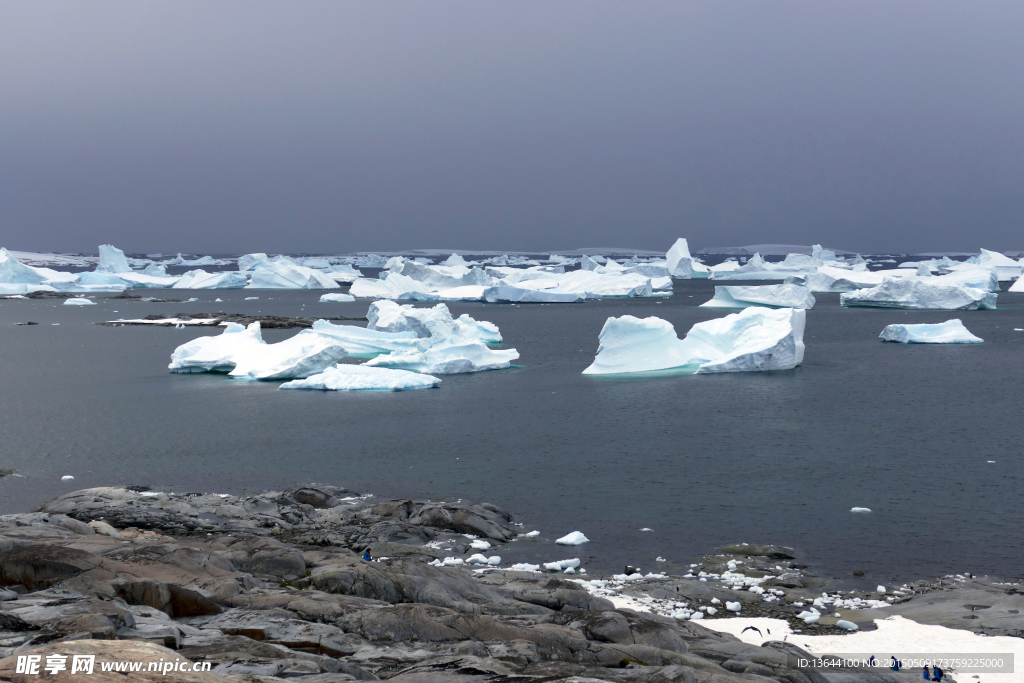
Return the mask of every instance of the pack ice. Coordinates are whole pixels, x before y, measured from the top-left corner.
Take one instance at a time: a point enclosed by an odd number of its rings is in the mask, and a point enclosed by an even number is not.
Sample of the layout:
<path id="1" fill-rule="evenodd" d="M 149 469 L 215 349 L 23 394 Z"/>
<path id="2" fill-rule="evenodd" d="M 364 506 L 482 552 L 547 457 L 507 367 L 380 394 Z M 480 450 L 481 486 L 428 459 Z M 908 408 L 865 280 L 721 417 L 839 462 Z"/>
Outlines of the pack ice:
<path id="1" fill-rule="evenodd" d="M 303 379 L 293 380 L 280 385 L 279 389 L 295 389 L 333 391 L 351 391 L 368 390 L 397 391 L 434 388 L 442 381 L 437 377 L 401 370 L 373 367 L 365 365 L 339 364 Z"/>
<path id="2" fill-rule="evenodd" d="M 583 374 L 608 374 L 631 373 L 678 368 L 694 368 L 697 373 L 708 373 L 781 370 L 791 369 L 802 362 L 804 353 L 803 336 L 806 312 L 801 309 L 752 307 L 724 317 L 695 324 L 684 339 L 680 340 L 670 322 L 654 317 L 640 319 L 629 315 L 607 320 L 600 334 L 600 345 L 594 363 L 585 370 Z"/>
<path id="3" fill-rule="evenodd" d="M 882 341 L 916 344 L 972 344 L 983 343 L 982 339 L 970 333 L 959 319 L 953 319 L 942 323 L 934 324 L 896 324 L 888 325 L 879 336 Z"/>
<path id="4" fill-rule="evenodd" d="M 700 307 L 727 308 L 746 308 L 752 306 L 783 307 L 804 309 L 808 310 L 814 307 L 815 300 L 809 288 L 803 285 L 786 283 L 779 285 L 749 286 L 715 286 L 715 296 Z"/>
<path id="5" fill-rule="evenodd" d="M 977 310 L 996 309 L 996 293 L 957 284 L 940 284 L 936 282 L 942 278 L 921 278 L 916 276 L 899 279 L 888 279 L 876 287 L 843 293 L 840 297 L 840 304 L 845 307 L 874 307 L 908 309 L 958 310 Z"/>

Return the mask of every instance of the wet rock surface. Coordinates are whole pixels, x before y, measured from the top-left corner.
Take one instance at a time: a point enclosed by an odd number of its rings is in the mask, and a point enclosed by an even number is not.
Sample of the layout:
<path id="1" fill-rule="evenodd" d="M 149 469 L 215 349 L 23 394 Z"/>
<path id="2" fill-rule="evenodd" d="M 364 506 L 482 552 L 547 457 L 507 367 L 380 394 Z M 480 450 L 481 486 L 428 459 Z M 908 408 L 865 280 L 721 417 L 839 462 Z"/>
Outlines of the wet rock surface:
<path id="1" fill-rule="evenodd" d="M 760 647 L 662 612 L 735 602 L 746 616 L 764 612 L 795 614 L 794 602 L 821 596 L 820 588 L 772 586 L 768 594 L 736 589 L 736 577 L 769 576 L 813 581 L 782 548 L 726 547 L 700 564 L 689 578 L 654 575 L 608 579 L 627 585 L 616 593 L 643 604 L 644 611 L 619 608 L 582 576 L 440 563 L 442 543 L 469 535 L 499 545 L 517 538 L 517 528 L 510 514 L 492 505 L 456 502 L 401 500 L 379 502 L 335 486 L 311 485 L 242 497 L 220 494 L 173 494 L 121 488 L 97 488 L 65 494 L 32 513 L 0 516 L 0 680 L 36 680 L 14 671 L 17 654 L 90 653 L 100 661 L 164 659 L 200 665 L 172 680 L 257 682 L 296 678 L 311 683 L 357 680 L 464 682 L 589 681 L 726 683 L 732 681 L 826 682 L 914 680 L 913 675 L 861 670 L 817 670 L 797 665 L 807 654 L 793 644 L 767 640 Z M 977 615 L 987 629 L 1008 626 L 995 617 L 983 623 L 981 615 L 1008 609 L 1024 596 L 990 586 L 955 608 Z M 933 595 L 925 610 L 953 609 L 942 600 L 950 591 L 921 589 L 900 603 L 904 607 Z M 157 680 L 153 672 L 97 673 L 94 680 Z M 365 549 L 383 554 L 371 563 L 361 559 Z M 704 612 L 710 620 L 727 610 Z"/>

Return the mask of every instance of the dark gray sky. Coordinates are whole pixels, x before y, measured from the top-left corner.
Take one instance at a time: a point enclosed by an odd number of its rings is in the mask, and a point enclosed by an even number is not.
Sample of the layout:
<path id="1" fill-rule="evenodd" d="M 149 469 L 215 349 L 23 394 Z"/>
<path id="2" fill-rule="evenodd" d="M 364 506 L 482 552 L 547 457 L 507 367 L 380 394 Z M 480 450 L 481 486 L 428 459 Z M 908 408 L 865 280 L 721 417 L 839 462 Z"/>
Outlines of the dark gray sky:
<path id="1" fill-rule="evenodd" d="M 265 2 L 253 1 L 0 2 L 0 245 L 25 250 L 92 251 L 104 241 L 138 252 L 346 251 L 427 248 L 522 250 L 609 246 L 665 249 L 677 236 L 688 236 L 692 248 L 774 242 L 829 245 L 867 252 L 1024 248 L 1024 4 L 1018 0 L 865 0 L 828 2 L 626 1 Z"/>

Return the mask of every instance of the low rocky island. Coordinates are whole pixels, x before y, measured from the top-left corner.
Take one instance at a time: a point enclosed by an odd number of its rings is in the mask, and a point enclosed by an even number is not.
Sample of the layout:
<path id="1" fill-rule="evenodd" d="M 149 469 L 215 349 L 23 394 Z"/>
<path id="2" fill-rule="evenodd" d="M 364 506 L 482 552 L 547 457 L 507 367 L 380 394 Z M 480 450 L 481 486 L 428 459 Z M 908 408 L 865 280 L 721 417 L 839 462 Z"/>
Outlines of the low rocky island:
<path id="1" fill-rule="evenodd" d="M 445 501 L 394 500 L 382 502 L 333 486 L 313 485 L 246 496 L 209 493 L 171 494 L 135 488 L 96 488 L 66 494 L 29 513 L 0 516 L 0 681 L 31 681 L 40 677 L 18 670 L 19 655 L 95 656 L 94 681 L 146 680 L 266 682 L 292 677 L 310 683 L 361 680 L 444 682 L 696 682 L 785 681 L 790 683 L 919 680 L 921 673 L 855 666 L 814 668 L 812 655 L 793 642 L 766 634 L 756 645 L 702 624 L 739 615 L 784 618 L 796 633 L 848 633 L 892 614 L 990 635 L 1020 636 L 1024 595 L 1017 586 L 969 577 L 954 577 L 871 594 L 830 590 L 830 580 L 814 576 L 785 548 L 744 544 L 724 547 L 694 565 L 686 576 L 626 574 L 597 578 L 572 561 L 503 567 L 497 552 L 528 540 L 508 512 L 492 505 Z M 104 662 L 144 662 L 137 672 L 101 670 Z M 171 675 L 147 670 L 148 662 L 176 662 Z M 46 678 L 78 681 L 78 675 L 62 669 Z"/>

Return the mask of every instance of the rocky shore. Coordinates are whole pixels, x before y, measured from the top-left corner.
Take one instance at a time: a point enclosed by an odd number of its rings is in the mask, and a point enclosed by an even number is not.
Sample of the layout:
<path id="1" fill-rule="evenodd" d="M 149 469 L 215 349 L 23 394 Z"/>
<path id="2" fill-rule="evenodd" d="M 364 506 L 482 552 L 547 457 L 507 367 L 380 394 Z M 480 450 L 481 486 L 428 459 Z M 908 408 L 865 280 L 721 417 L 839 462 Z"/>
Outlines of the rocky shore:
<path id="1" fill-rule="evenodd" d="M 334 486 L 313 485 L 242 497 L 223 494 L 174 494 L 119 488 L 90 489 L 66 494 L 30 513 L 0 516 L 0 681 L 31 681 L 40 677 L 16 672 L 18 654 L 96 655 L 95 681 L 167 680 L 155 672 L 101 672 L 99 662 L 122 661 L 209 663 L 209 671 L 174 671 L 170 680 L 253 683 L 300 677 L 305 683 L 365 680 L 444 682 L 695 682 L 786 681 L 790 683 L 919 680 L 920 673 L 860 668 L 817 669 L 799 661 L 813 658 L 793 642 L 774 640 L 767 633 L 759 646 L 701 625 L 728 616 L 768 616 L 788 620 L 794 633 L 848 633 L 851 624 L 870 629 L 874 619 L 899 614 L 921 621 L 989 634 L 1021 636 L 1024 593 L 1017 586 L 966 577 L 919 583 L 870 594 L 832 590 L 830 580 L 814 576 L 786 547 L 730 545 L 694 564 L 687 576 L 624 574 L 598 578 L 577 569 L 519 563 L 511 569 L 489 560 L 524 540 L 510 513 L 488 504 L 407 500 L 378 501 Z M 47 679 L 79 680 L 64 670 Z M 375 561 L 361 559 L 367 549 Z"/>

